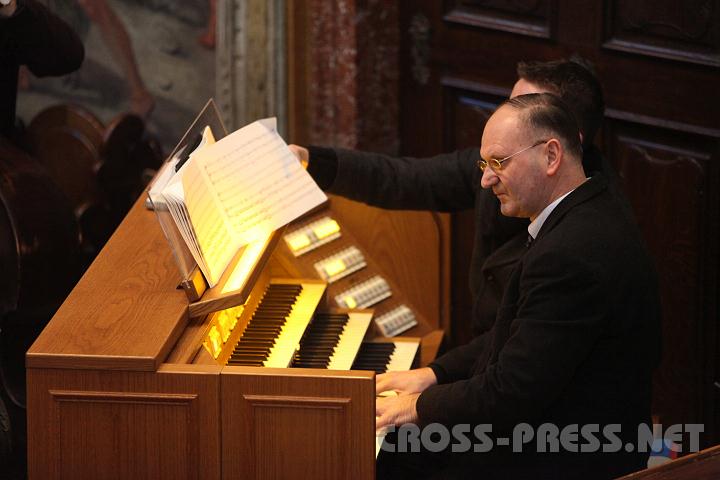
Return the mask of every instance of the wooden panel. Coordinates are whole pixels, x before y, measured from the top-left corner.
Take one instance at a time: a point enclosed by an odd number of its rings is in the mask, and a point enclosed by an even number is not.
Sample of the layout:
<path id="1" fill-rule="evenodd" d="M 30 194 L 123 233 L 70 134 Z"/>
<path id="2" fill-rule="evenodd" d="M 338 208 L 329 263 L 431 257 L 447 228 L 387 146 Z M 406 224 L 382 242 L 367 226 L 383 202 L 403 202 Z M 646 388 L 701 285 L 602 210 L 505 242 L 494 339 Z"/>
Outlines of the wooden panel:
<path id="1" fill-rule="evenodd" d="M 449 10 L 444 19 L 451 22 L 515 33 L 540 38 L 553 38 L 554 15 L 557 10 L 555 0 L 523 0 L 511 2 L 492 0 L 455 0 L 446 2 Z"/>
<path id="2" fill-rule="evenodd" d="M 716 191 L 720 185 L 717 161 L 711 162 L 717 143 L 712 139 L 663 130 L 643 125 L 615 121 L 609 123 L 606 138 L 606 151 L 615 164 L 650 251 L 656 261 L 659 276 L 663 318 L 663 360 L 655 378 L 654 413 L 658 414 L 662 423 L 712 423 L 714 415 L 711 405 L 716 366 L 706 360 L 717 355 L 714 324 L 717 314 L 704 306 L 714 294 L 712 285 L 717 285 L 717 245 L 719 241 L 716 225 L 704 219 L 718 217 Z"/>
<path id="3" fill-rule="evenodd" d="M 221 376 L 223 402 L 222 411 L 223 479 L 244 478 L 296 478 L 300 471 L 303 478 L 325 479 L 348 478 L 374 478 L 374 374 L 367 372 L 332 372 L 310 369 L 291 370 L 245 367 L 226 367 Z"/>
<path id="4" fill-rule="evenodd" d="M 28 367 L 52 366 L 56 368 L 93 368 L 155 371 L 177 339 L 187 320 L 187 299 L 181 290 L 175 290 L 181 279 L 170 249 L 154 213 L 145 209 L 141 197 L 99 255 L 28 352 L 26 363 Z"/>
<path id="5" fill-rule="evenodd" d="M 57 470 L 62 478 L 102 478 L 110 471 L 127 472 L 128 477 L 159 478 L 163 476 L 170 478 L 188 478 L 197 457 L 190 439 L 190 408 L 197 395 L 139 394 L 112 392 L 77 392 L 51 389 L 60 428 L 58 445 L 73 445 L 72 449 L 61 449 L 57 458 Z M 158 448 L 166 438 L 172 438 L 174 443 L 187 448 L 174 451 Z M 133 462 L 125 463 L 125 458 L 132 458 Z M 118 445 L 126 446 L 119 450 Z"/>
<path id="6" fill-rule="evenodd" d="M 307 472 L 310 463 L 317 472 L 312 475 L 313 478 L 345 478 L 351 473 L 347 468 L 351 454 L 348 450 L 350 444 L 335 434 L 343 432 L 350 432 L 350 398 L 333 398 L 299 397 L 276 395 L 243 395 L 248 405 L 251 422 L 250 432 L 254 433 L 253 440 L 248 444 L 252 449 L 251 455 L 256 466 L 255 478 L 285 478 L 292 472 Z M 332 445 L 320 462 L 318 457 L 313 457 L 317 452 L 318 445 Z"/>
<path id="7" fill-rule="evenodd" d="M 658 57 L 714 66 L 720 66 L 720 3 L 714 0 L 689 0 L 681 2 L 670 0 L 611 0 L 607 3 L 604 47 L 611 49 Z"/>
<path id="8" fill-rule="evenodd" d="M 660 466 L 652 468 L 621 477 L 620 480 L 714 480 L 720 477 L 720 446 L 716 446 L 711 448 L 680 458 Z"/>
<path id="9" fill-rule="evenodd" d="M 29 477 L 35 479 L 71 478 L 76 479 L 155 479 L 159 478 L 190 479 L 220 478 L 219 368 L 180 366 L 164 368 L 158 373 L 128 372 L 107 372 L 28 369 L 28 376 L 28 430 L 28 457 Z"/>

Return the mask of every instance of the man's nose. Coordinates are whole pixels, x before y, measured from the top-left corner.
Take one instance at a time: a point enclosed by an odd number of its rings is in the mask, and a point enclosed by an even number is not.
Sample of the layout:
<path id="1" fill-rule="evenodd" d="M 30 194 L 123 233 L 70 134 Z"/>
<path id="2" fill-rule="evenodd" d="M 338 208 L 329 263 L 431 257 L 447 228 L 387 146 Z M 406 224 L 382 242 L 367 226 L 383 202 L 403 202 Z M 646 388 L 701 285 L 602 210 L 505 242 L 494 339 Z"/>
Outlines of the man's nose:
<path id="1" fill-rule="evenodd" d="M 490 188 L 494 185 L 498 183 L 498 178 L 494 171 L 488 165 L 483 172 L 481 179 L 481 186 L 486 189 Z"/>

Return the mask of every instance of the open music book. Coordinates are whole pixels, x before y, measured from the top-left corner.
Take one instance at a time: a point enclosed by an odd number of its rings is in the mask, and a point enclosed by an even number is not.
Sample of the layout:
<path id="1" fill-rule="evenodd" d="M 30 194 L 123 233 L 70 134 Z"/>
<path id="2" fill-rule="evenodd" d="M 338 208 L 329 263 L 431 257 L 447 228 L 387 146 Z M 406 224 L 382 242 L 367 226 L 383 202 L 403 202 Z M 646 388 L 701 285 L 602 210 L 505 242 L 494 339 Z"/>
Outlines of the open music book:
<path id="1" fill-rule="evenodd" d="M 215 286 L 226 268 L 241 247 L 262 238 L 327 200 L 325 194 L 320 190 L 277 132 L 275 118 L 255 121 L 216 142 L 209 127 L 205 128 L 198 146 L 191 152 L 179 151 L 163 166 L 149 192 L 155 207 L 167 207 L 192 255 L 210 286 Z"/>

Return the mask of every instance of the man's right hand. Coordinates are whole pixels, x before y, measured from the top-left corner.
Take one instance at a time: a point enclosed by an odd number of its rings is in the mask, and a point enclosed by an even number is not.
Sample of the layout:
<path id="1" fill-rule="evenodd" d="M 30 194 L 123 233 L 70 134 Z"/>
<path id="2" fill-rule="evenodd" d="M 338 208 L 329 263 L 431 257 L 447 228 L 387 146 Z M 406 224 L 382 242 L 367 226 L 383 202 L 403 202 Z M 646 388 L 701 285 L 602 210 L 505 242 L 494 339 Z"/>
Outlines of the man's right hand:
<path id="1" fill-rule="evenodd" d="M 420 393 L 431 386 L 437 384 L 437 379 L 432 369 L 427 367 L 406 371 L 398 371 L 381 374 L 376 377 L 376 394 L 387 391 L 396 391 L 399 395 L 407 394 Z"/>
<path id="2" fill-rule="evenodd" d="M 293 144 L 288 145 L 290 150 L 298 159 L 306 170 L 309 162 L 309 152 L 306 148 Z"/>

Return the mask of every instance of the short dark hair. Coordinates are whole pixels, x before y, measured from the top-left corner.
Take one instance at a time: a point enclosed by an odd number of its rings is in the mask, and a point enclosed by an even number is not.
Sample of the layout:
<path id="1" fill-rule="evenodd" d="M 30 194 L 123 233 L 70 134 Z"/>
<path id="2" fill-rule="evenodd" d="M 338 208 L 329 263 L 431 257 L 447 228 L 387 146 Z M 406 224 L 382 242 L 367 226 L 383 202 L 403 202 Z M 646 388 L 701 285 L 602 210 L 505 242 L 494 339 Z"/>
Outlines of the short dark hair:
<path id="1" fill-rule="evenodd" d="M 583 143 L 590 146 L 602 123 L 605 108 L 602 88 L 589 63 L 579 57 L 574 57 L 569 60 L 564 59 L 544 62 L 534 61 L 526 62 L 522 61 L 517 64 L 517 73 L 518 77 L 542 87 L 560 96 L 570 108 L 577 120 L 583 135 Z"/>
<path id="2" fill-rule="evenodd" d="M 566 151 L 576 158 L 579 163 L 583 157 L 577 121 L 571 109 L 561 98 L 553 94 L 543 93 L 521 95 L 504 101 L 497 109 L 507 106 L 520 111 L 520 117 L 523 122 L 534 130 L 558 137 Z"/>

